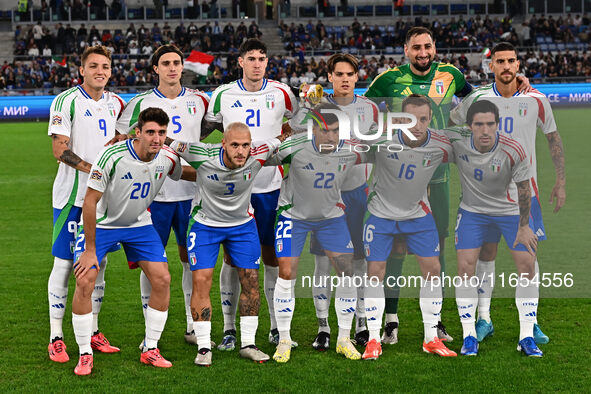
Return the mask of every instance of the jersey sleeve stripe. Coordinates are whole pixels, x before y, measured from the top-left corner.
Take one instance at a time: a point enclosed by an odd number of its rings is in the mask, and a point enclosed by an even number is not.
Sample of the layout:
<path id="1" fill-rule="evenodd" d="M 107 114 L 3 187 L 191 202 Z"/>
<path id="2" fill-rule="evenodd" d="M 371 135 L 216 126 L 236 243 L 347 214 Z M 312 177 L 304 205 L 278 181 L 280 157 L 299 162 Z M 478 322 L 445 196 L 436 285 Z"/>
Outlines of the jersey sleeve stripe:
<path id="1" fill-rule="evenodd" d="M 289 96 L 289 95 L 285 89 L 277 84 L 274 83 L 273 86 L 280 90 L 282 93 L 283 94 L 285 103 L 286 109 L 290 111 L 290 112 L 293 111 L 293 105 Z"/>
<path id="2" fill-rule="evenodd" d="M 521 160 L 525 160 L 526 156 L 527 156 L 522 146 L 516 141 L 514 141 L 504 136 L 499 135 L 499 141 L 503 144 L 512 147 L 518 154 Z"/>
<path id="3" fill-rule="evenodd" d="M 509 152 L 504 149 L 501 150 L 506 153 L 510 160 L 512 168 L 515 164 L 515 162 L 512 156 Z"/>
<path id="4" fill-rule="evenodd" d="M 544 106 L 542 102 L 539 98 L 535 97 L 534 98 L 538 105 L 538 117 L 543 125 L 545 122 L 545 111 Z"/>

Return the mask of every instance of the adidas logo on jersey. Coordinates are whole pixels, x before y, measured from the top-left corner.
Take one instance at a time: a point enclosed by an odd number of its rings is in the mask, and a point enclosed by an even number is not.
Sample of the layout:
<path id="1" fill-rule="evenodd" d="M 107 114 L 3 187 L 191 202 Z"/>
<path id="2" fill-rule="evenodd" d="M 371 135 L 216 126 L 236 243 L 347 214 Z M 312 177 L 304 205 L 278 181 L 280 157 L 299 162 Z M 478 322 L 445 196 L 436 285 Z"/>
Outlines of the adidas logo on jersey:
<path id="1" fill-rule="evenodd" d="M 540 227 L 536 232 L 535 234 L 539 237 L 541 237 L 545 235 L 544 231 L 543 231 Z"/>
<path id="2" fill-rule="evenodd" d="M 314 167 L 312 163 L 308 163 L 308 164 L 302 167 L 303 169 L 310 170 L 314 170 Z"/>
<path id="3" fill-rule="evenodd" d="M 217 174 L 211 174 L 213 175 L 208 175 L 207 178 L 211 180 L 218 181 L 219 181 L 219 176 L 218 178 Z"/>
<path id="4" fill-rule="evenodd" d="M 467 162 L 469 162 L 468 156 L 465 154 L 463 154 L 459 156 L 461 159 Z"/>
<path id="5" fill-rule="evenodd" d="M 85 117 L 90 116 L 92 116 L 92 112 L 91 114 L 90 110 L 87 109 L 84 115 Z"/>
<path id="6" fill-rule="evenodd" d="M 242 107 L 244 106 L 239 102 L 241 101 L 237 100 L 232 104 L 231 108 L 235 108 Z"/>
<path id="7" fill-rule="evenodd" d="M 133 179 L 133 178 L 130 172 L 127 173 L 127 174 L 120 178 L 123 179 Z"/>
<path id="8" fill-rule="evenodd" d="M 346 247 L 348 249 L 353 249 L 354 246 L 353 245 L 352 241 L 349 241 L 349 242 Z"/>

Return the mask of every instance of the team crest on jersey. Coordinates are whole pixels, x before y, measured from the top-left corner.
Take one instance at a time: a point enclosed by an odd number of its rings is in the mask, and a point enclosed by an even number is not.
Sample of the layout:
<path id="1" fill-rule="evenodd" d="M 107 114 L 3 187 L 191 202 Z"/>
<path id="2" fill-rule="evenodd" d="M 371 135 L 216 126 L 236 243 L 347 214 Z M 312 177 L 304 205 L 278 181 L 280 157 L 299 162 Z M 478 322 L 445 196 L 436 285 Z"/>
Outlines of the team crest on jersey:
<path id="1" fill-rule="evenodd" d="M 188 113 L 191 115 L 197 114 L 196 113 L 196 103 L 193 101 L 188 101 L 187 104 Z"/>
<path id="2" fill-rule="evenodd" d="M 444 92 L 444 82 L 442 81 L 435 81 L 435 89 L 437 94 L 442 95 Z"/>
<path id="3" fill-rule="evenodd" d="M 247 181 L 251 180 L 252 175 L 251 170 L 252 169 L 245 169 L 243 172 L 243 177 L 245 181 Z"/>
<path id="4" fill-rule="evenodd" d="M 108 111 L 111 116 L 111 117 L 115 118 L 117 115 L 117 113 L 115 107 L 112 103 L 108 103 Z"/>
<path id="5" fill-rule="evenodd" d="M 340 172 L 345 171 L 347 167 L 347 159 L 345 158 L 341 158 L 339 159 L 338 170 Z"/>
<path id="6" fill-rule="evenodd" d="M 358 107 L 356 108 L 358 117 L 360 122 L 365 122 L 365 112 L 364 108 L 360 107 Z"/>
<path id="7" fill-rule="evenodd" d="M 62 117 L 59 115 L 54 115 L 52 118 L 52 122 L 51 124 L 55 126 L 61 126 L 62 124 Z"/>
<path id="8" fill-rule="evenodd" d="M 273 109 L 275 106 L 275 95 L 273 94 L 267 94 L 265 98 L 266 100 L 266 107 L 269 109 Z"/>
<path id="9" fill-rule="evenodd" d="M 156 166 L 155 176 L 155 180 L 158 180 L 162 178 L 163 176 L 164 170 L 165 172 L 164 166 L 158 165 L 160 166 Z"/>
<path id="10" fill-rule="evenodd" d="M 528 107 L 528 103 L 519 103 L 519 114 L 521 117 L 525 117 L 527 114 Z"/>
<path id="11" fill-rule="evenodd" d="M 370 255 L 370 245 L 368 244 L 364 244 L 365 253 L 366 257 L 369 257 Z"/>
<path id="12" fill-rule="evenodd" d="M 424 167 L 430 166 L 432 158 L 432 154 L 431 153 L 427 153 L 429 154 L 424 155 L 423 160 L 422 162 Z"/>
<path id="13" fill-rule="evenodd" d="M 500 172 L 502 163 L 501 159 L 496 158 L 494 159 L 493 159 L 491 167 L 492 171 L 496 173 L 496 172 Z"/>
<path id="14" fill-rule="evenodd" d="M 102 173 L 98 170 L 93 170 L 91 174 L 91 179 L 93 180 L 100 181 L 102 178 Z"/>
<path id="15" fill-rule="evenodd" d="M 197 261 L 195 253 L 190 253 L 189 257 L 190 261 L 190 265 L 193 266 L 195 266 L 197 263 Z"/>
<path id="16" fill-rule="evenodd" d="M 283 241 L 282 239 L 278 239 L 276 242 L 276 248 L 277 252 L 282 252 L 283 250 Z"/>

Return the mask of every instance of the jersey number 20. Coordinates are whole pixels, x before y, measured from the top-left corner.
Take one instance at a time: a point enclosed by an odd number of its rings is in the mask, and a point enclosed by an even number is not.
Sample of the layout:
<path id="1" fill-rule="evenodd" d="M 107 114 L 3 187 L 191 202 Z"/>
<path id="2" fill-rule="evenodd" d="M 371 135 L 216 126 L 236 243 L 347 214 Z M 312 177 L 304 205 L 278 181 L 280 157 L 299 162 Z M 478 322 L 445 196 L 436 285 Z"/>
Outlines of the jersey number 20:
<path id="1" fill-rule="evenodd" d="M 142 184 L 140 183 L 132 183 L 134 188 L 131 193 L 130 198 L 130 199 L 134 199 L 145 198 L 148 196 L 151 185 L 150 181 Z"/>

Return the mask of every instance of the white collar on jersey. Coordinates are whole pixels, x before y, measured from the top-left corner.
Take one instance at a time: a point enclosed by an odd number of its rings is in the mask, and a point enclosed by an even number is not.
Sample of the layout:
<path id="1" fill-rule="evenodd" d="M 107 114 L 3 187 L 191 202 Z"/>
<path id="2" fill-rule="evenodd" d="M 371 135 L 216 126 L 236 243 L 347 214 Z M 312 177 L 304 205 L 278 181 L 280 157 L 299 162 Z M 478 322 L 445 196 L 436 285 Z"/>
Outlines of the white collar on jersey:
<path id="1" fill-rule="evenodd" d="M 164 99 L 168 98 L 161 92 L 156 88 L 154 88 L 153 91 L 156 96 L 160 98 L 166 98 Z M 177 97 L 179 97 L 184 96 L 186 91 L 185 87 L 182 87 L 181 91 Z"/>
<path id="2" fill-rule="evenodd" d="M 331 104 L 340 105 L 335 101 L 334 97 L 335 96 L 331 93 L 326 97 L 328 102 L 333 103 Z M 352 102 L 349 104 L 352 104 L 356 102 L 358 96 L 355 94 L 354 94 Z"/>
<path id="3" fill-rule="evenodd" d="M 400 129 L 398 129 L 397 134 L 399 141 L 403 146 L 408 146 L 405 142 L 402 136 L 403 133 L 402 133 Z M 431 133 L 430 129 L 427 129 L 427 138 L 423 144 L 417 147 L 423 147 L 427 145 L 430 141 L 431 137 Z"/>
<path id="4" fill-rule="evenodd" d="M 495 143 L 491 149 L 488 152 L 482 153 L 479 151 L 477 149 L 474 144 L 473 138 L 473 134 L 471 134 L 470 139 L 471 148 L 477 152 L 483 154 L 495 151 L 496 147 L 497 148 L 499 141 L 499 133 L 497 130 L 496 134 L 496 138 Z"/>
<path id="5" fill-rule="evenodd" d="M 239 88 L 244 91 L 248 91 L 245 87 L 242 81 L 242 79 L 239 79 L 236 81 Z M 263 83 L 261 89 L 258 91 L 261 91 L 265 89 L 267 85 L 268 81 L 266 78 L 263 78 Z"/>
<path id="6" fill-rule="evenodd" d="M 496 86 L 496 82 L 493 82 L 492 85 L 493 92 L 494 92 L 496 96 L 502 96 L 498 90 Z M 516 91 L 513 95 L 513 97 L 518 96 L 520 95 L 519 91 Z"/>
<path id="7" fill-rule="evenodd" d="M 91 99 L 92 101 L 92 97 L 83 89 L 81 85 L 77 85 L 77 87 L 82 95 L 87 99 Z M 104 97 L 104 90 L 101 97 L 102 100 Z"/>

